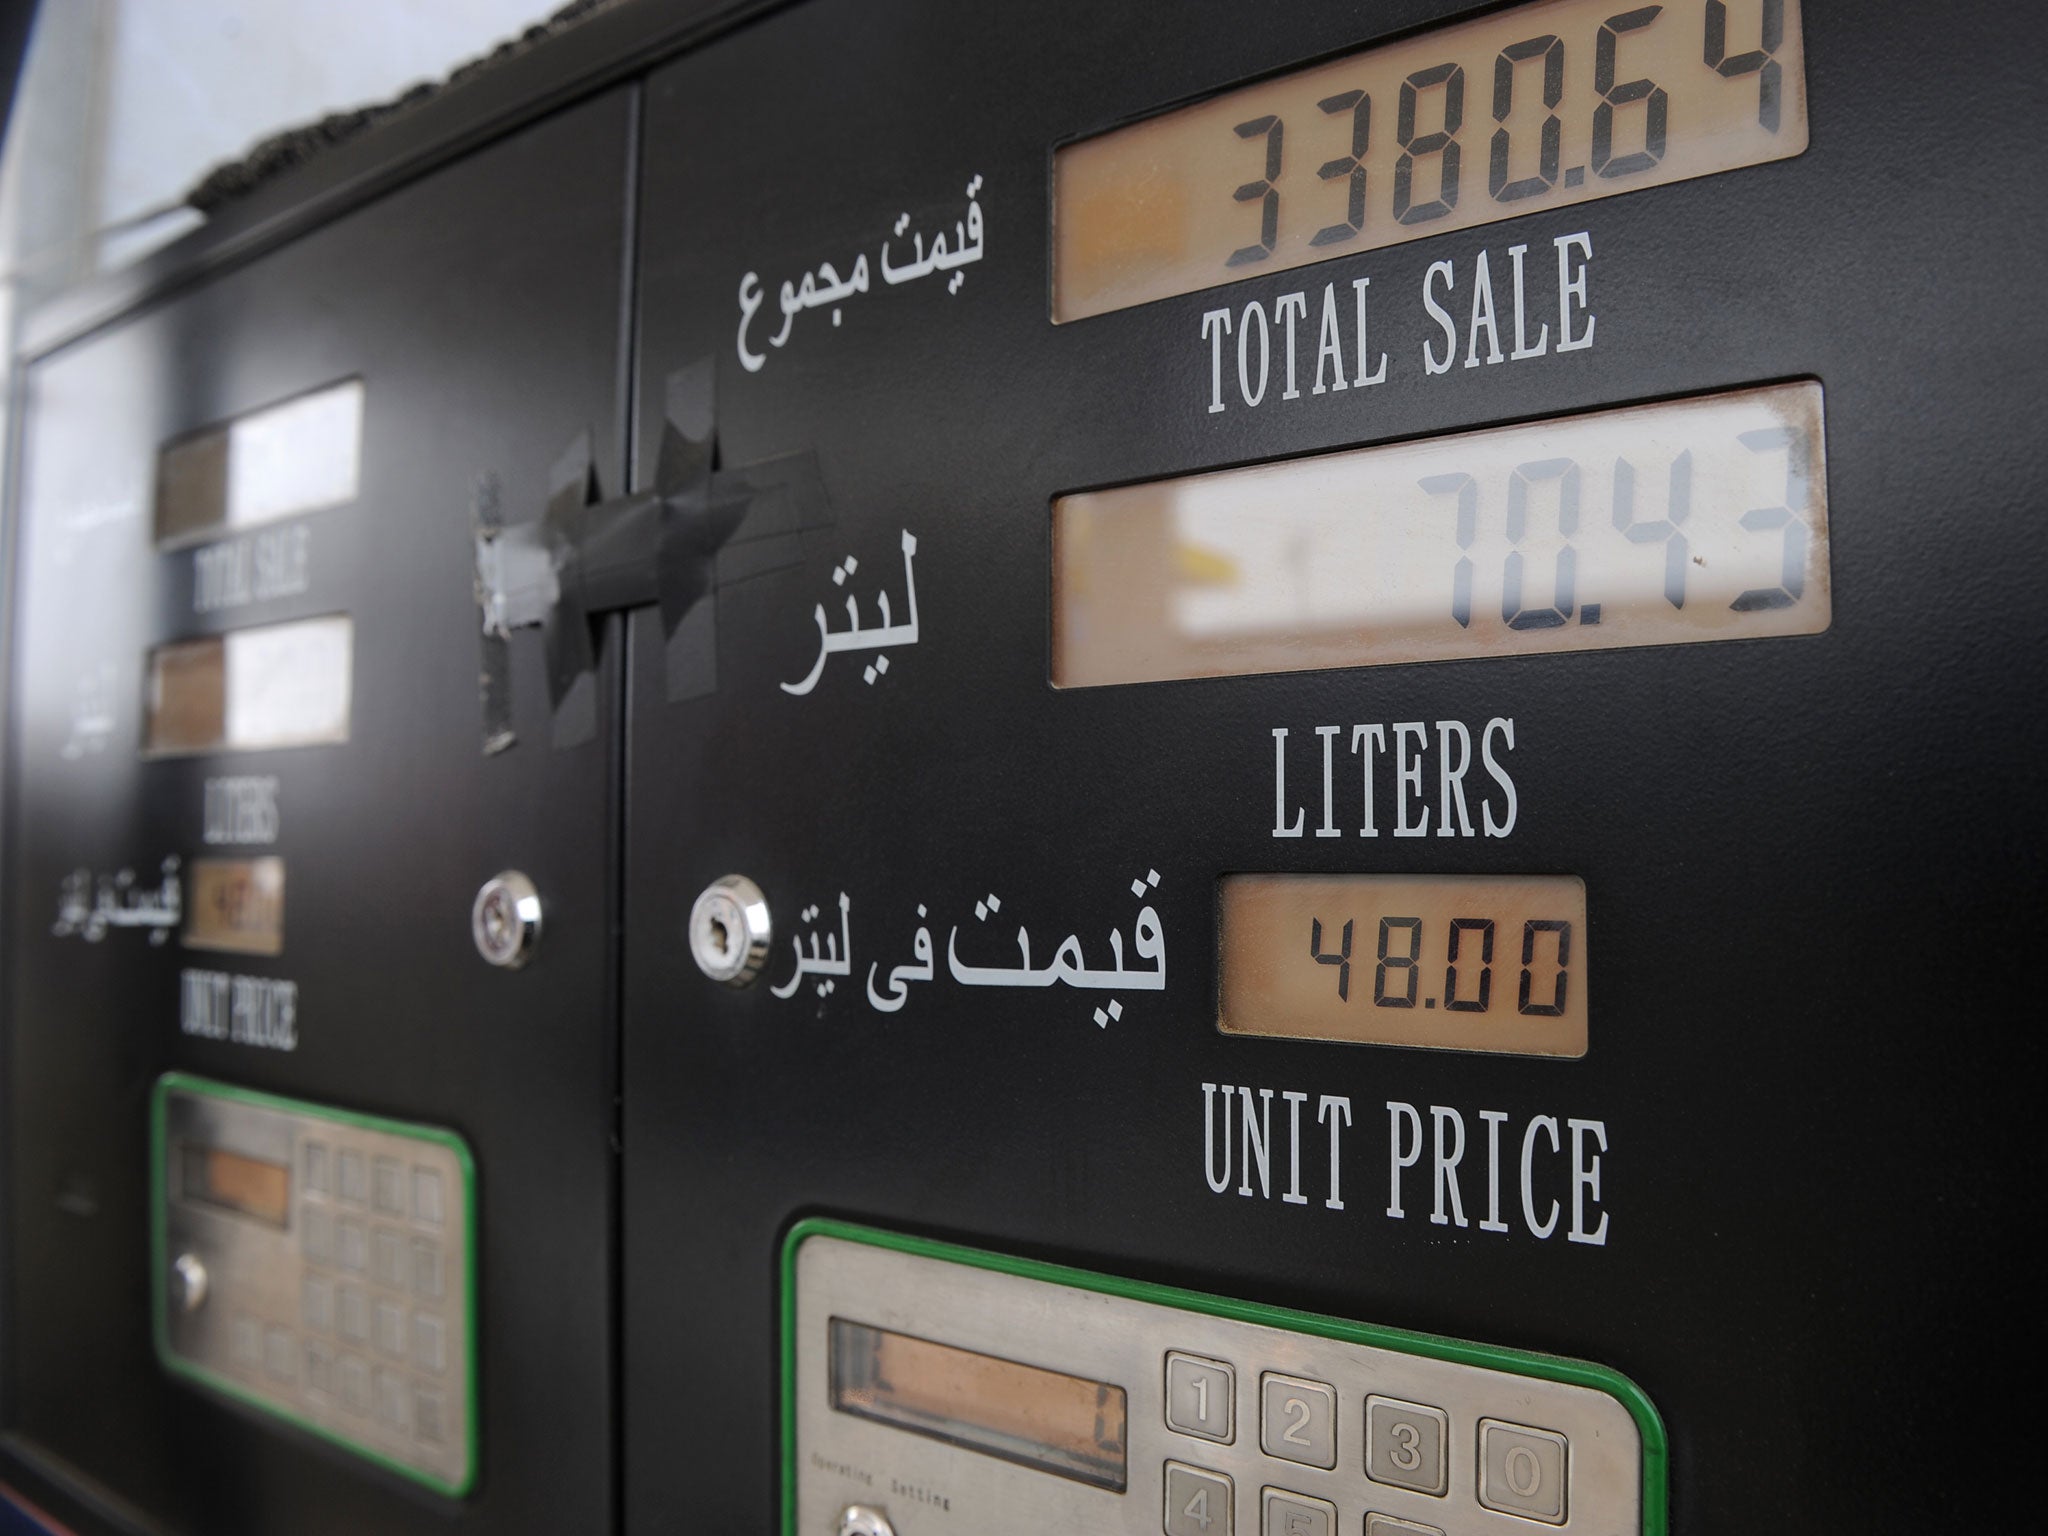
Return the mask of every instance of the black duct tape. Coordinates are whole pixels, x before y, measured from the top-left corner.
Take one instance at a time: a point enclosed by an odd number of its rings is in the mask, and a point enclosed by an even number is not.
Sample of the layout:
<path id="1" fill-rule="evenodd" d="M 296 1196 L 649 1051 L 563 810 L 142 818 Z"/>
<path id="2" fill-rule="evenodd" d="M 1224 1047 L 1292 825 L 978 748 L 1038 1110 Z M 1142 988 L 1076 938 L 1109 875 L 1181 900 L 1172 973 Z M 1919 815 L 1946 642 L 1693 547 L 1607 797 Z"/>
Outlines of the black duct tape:
<path id="1" fill-rule="evenodd" d="M 807 451 L 733 469 L 717 466 L 714 363 L 708 356 L 669 376 L 663 429 L 653 488 L 602 501 L 587 431 L 576 439 L 552 468 L 546 509 L 530 522 L 505 527 L 495 477 L 481 481 L 472 508 L 477 603 L 481 614 L 483 747 L 488 756 L 513 746 L 511 636 L 516 628 L 541 628 L 556 747 L 589 741 L 596 734 L 596 625 L 606 613 L 657 605 L 662 623 L 667 696 L 673 703 L 704 696 L 717 688 L 716 597 L 724 587 L 800 564 L 804 535 L 830 526 L 829 506 L 814 453 Z"/>

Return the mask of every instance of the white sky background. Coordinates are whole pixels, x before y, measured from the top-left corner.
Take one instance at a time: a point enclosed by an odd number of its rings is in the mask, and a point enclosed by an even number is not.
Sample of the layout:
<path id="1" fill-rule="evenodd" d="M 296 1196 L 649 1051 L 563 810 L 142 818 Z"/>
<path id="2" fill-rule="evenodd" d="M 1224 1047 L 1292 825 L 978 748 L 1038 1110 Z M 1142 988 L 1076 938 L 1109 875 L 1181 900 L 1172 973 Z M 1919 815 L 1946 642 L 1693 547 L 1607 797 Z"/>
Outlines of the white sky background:
<path id="1" fill-rule="evenodd" d="M 7 271 L 75 281 L 93 266 L 117 267 L 199 222 L 186 213 L 131 230 L 114 229 L 175 201 L 214 164 L 238 157 L 261 138 L 334 112 L 383 101 L 485 53 L 557 10 L 563 0 L 44 0 L 32 39 L 8 145 L 6 243 L 0 262 Z"/>
<path id="2" fill-rule="evenodd" d="M 561 0 L 108 0 L 105 166 L 98 210 L 103 227 L 174 199 L 214 163 L 235 157 L 270 133 L 326 114 L 390 98 L 496 46 L 557 9 Z"/>

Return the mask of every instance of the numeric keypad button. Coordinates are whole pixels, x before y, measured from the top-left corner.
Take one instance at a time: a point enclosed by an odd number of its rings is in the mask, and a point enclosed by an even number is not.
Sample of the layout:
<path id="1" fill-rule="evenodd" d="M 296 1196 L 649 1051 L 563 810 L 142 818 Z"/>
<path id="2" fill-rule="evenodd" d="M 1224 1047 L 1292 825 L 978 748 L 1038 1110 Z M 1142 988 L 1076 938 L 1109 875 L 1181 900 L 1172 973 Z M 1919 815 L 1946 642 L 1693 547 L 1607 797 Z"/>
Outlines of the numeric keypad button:
<path id="1" fill-rule="evenodd" d="M 1328 1384 L 1268 1373 L 1261 1380 L 1261 1447 L 1267 1455 L 1304 1465 L 1327 1469 L 1336 1465 L 1336 1399 L 1334 1389 Z"/>
<path id="2" fill-rule="evenodd" d="M 431 1444 L 439 1444 L 445 1439 L 444 1418 L 444 1402 L 440 1393 L 419 1388 L 415 1396 L 415 1430 L 421 1440 Z"/>
<path id="3" fill-rule="evenodd" d="M 1480 1459 L 1479 1502 L 1487 1508 L 1553 1524 L 1565 1523 L 1569 1448 L 1564 1436 L 1551 1431 L 1487 1419 L 1480 1422 Z"/>
<path id="4" fill-rule="evenodd" d="M 336 1327 L 341 1337 L 349 1342 L 359 1344 L 367 1342 L 370 1328 L 368 1299 L 364 1292 L 352 1286 L 342 1285 L 337 1292 Z"/>
<path id="5" fill-rule="evenodd" d="M 309 1342 L 305 1346 L 305 1383 L 310 1393 L 329 1394 L 333 1389 L 333 1355 L 331 1350 L 322 1344 Z"/>
<path id="6" fill-rule="evenodd" d="M 338 1156 L 338 1195 L 341 1200 L 356 1205 L 366 1205 L 369 1198 L 369 1184 L 368 1167 L 363 1153 L 353 1149 L 342 1149 Z"/>
<path id="7" fill-rule="evenodd" d="M 414 1215 L 419 1222 L 438 1227 L 442 1225 L 444 1217 L 444 1201 L 441 1175 L 433 1169 L 415 1166 L 412 1174 Z"/>
<path id="8" fill-rule="evenodd" d="M 381 1213 L 402 1216 L 405 1212 L 405 1174 L 403 1166 L 394 1159 L 379 1157 L 373 1162 L 373 1195 L 375 1208 Z"/>
<path id="9" fill-rule="evenodd" d="M 358 1273 L 366 1271 L 368 1260 L 368 1230 L 358 1221 L 344 1219 L 336 1225 L 336 1251 L 337 1259 L 342 1268 Z"/>
<path id="10" fill-rule="evenodd" d="M 437 1315 L 421 1312 L 413 1316 L 413 1352 L 416 1363 L 425 1369 L 438 1374 L 444 1370 L 446 1359 L 446 1334 L 441 1320 Z"/>
<path id="11" fill-rule="evenodd" d="M 324 1193 L 330 1192 L 330 1170 L 328 1149 L 325 1143 L 308 1140 L 303 1146 L 304 1181 L 307 1190 Z"/>
<path id="12" fill-rule="evenodd" d="M 445 1288 L 443 1257 L 439 1246 L 427 1240 L 417 1239 L 413 1243 L 414 1265 L 414 1284 L 417 1294 L 427 1299 L 438 1300 L 442 1298 Z"/>
<path id="13" fill-rule="evenodd" d="M 1446 1536 L 1441 1529 L 1382 1514 L 1369 1512 L 1366 1519 L 1365 1536 Z"/>
<path id="14" fill-rule="evenodd" d="M 1234 1368 L 1228 1363 L 1174 1352 L 1167 1355 L 1165 1420 L 1170 1430 L 1225 1444 L 1234 1441 Z"/>
<path id="15" fill-rule="evenodd" d="M 1375 1396 L 1367 1398 L 1366 1472 L 1372 1481 L 1441 1497 L 1448 1489 L 1446 1454 L 1448 1425 L 1446 1413 L 1437 1408 L 1396 1399 Z"/>
<path id="16" fill-rule="evenodd" d="M 315 1275 L 305 1275 L 302 1280 L 302 1322 L 307 1329 L 322 1332 L 332 1327 L 333 1307 L 333 1284 L 325 1278 Z"/>
<path id="17" fill-rule="evenodd" d="M 1226 1475 L 1170 1461 L 1165 1464 L 1163 1529 L 1166 1536 L 1233 1536 L 1233 1481 Z"/>
<path id="18" fill-rule="evenodd" d="M 303 1208 L 301 1218 L 303 1251 L 308 1262 L 323 1265 L 333 1262 L 334 1235 L 333 1218 L 322 1208 Z"/>
<path id="19" fill-rule="evenodd" d="M 1337 1512 L 1334 1506 L 1325 1501 L 1269 1486 L 1262 1492 L 1262 1536 L 1338 1536 Z"/>

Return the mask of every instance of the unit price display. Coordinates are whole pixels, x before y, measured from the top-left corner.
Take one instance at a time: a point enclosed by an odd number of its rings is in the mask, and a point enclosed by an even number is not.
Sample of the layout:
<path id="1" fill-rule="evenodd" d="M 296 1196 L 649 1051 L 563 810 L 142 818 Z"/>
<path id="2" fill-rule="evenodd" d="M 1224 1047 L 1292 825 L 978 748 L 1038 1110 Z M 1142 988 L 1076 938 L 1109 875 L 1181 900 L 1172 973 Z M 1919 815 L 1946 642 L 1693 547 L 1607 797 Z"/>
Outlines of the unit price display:
<path id="1" fill-rule="evenodd" d="M 1055 320 L 1064 321 L 1440 232 L 1793 156 L 1808 143 L 1799 0 L 1690 0 L 1617 7 L 1614 0 L 1543 0 L 1269 80 L 1063 148 L 1056 154 L 1054 204 Z"/>
<path id="2" fill-rule="evenodd" d="M 1065 496 L 1054 502 L 1054 680 L 1065 686 L 1814 633 L 1831 621 L 1821 387 L 1810 380 Z"/>
<path id="3" fill-rule="evenodd" d="M 1554 1056 L 1583 1056 L 1587 1045 L 1586 898 L 1583 880 L 1568 876 L 1237 875 L 1222 880 L 1219 1028 L 1227 1033 Z"/>

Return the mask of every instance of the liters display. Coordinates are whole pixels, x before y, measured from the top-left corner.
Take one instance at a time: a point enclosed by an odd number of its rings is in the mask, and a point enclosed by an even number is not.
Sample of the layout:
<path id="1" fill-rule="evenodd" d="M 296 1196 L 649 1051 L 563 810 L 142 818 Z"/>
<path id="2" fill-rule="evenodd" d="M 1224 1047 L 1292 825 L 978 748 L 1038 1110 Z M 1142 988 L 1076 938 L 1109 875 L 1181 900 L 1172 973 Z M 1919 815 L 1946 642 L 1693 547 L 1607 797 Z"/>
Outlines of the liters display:
<path id="1" fill-rule="evenodd" d="M 353 623 L 347 615 L 338 615 L 258 627 L 159 646 L 149 656 L 145 754 L 155 756 L 306 746 L 347 740 L 351 701 Z"/>
<path id="2" fill-rule="evenodd" d="M 1544 0 L 1281 76 L 1060 149 L 1054 162 L 1054 319 L 1060 322 L 1450 230 L 1798 155 L 1808 142 L 1799 0 L 1689 0 L 1617 10 L 1611 0 Z"/>
<path id="3" fill-rule="evenodd" d="M 1219 884 L 1221 946 L 1218 1026 L 1224 1033 L 1548 1056 L 1582 1056 L 1588 1047 L 1588 988 L 1585 885 L 1572 876 L 1236 875 Z"/>
<path id="4" fill-rule="evenodd" d="M 1054 501 L 1053 682 L 1067 686 L 1816 633 L 1831 621 L 1821 387 L 1806 380 L 1063 496 Z"/>

